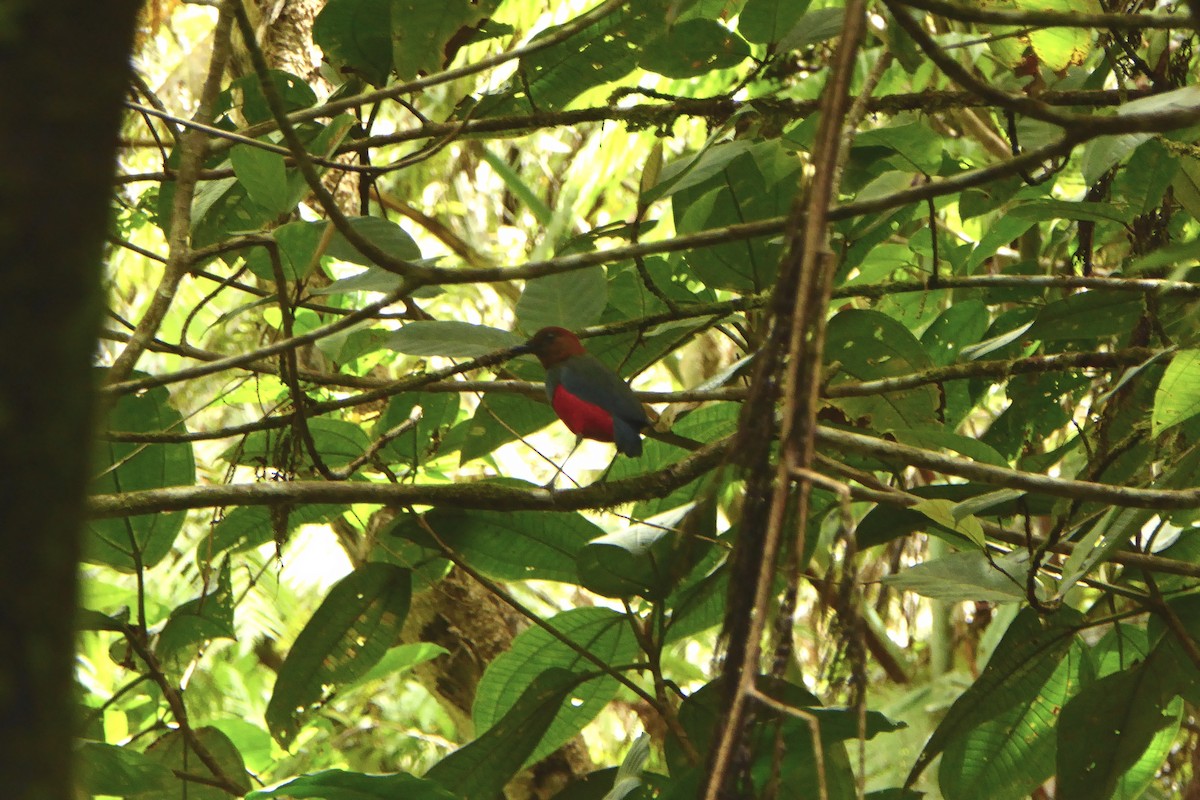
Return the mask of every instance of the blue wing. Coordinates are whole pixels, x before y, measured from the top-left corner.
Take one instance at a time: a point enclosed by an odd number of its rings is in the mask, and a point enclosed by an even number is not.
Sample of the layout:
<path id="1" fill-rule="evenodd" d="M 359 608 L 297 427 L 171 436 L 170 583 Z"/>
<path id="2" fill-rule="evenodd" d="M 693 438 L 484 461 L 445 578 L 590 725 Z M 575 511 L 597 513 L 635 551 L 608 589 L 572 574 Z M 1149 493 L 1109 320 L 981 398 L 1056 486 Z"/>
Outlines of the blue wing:
<path id="1" fill-rule="evenodd" d="M 582 355 L 573 357 L 552 369 L 554 376 L 548 375 L 547 386 L 560 385 L 573 395 L 608 411 L 613 416 L 614 440 L 620 451 L 628 455 L 639 456 L 642 450 L 640 432 L 650 424 L 644 408 L 630 388 L 617 374 L 591 355 Z"/>

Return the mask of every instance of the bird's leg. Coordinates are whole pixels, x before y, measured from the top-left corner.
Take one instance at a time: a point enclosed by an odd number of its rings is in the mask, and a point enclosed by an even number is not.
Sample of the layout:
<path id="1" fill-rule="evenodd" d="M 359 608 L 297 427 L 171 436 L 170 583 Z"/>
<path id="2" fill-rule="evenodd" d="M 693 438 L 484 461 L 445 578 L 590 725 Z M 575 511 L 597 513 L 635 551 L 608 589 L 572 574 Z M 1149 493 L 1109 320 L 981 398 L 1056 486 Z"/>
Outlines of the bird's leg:
<path id="1" fill-rule="evenodd" d="M 579 446 L 583 440 L 583 436 L 577 436 L 574 444 L 571 450 L 561 464 L 558 465 L 556 471 L 552 477 L 544 487 L 550 490 L 554 490 L 554 485 L 558 477 L 565 469 L 566 464 Z"/>

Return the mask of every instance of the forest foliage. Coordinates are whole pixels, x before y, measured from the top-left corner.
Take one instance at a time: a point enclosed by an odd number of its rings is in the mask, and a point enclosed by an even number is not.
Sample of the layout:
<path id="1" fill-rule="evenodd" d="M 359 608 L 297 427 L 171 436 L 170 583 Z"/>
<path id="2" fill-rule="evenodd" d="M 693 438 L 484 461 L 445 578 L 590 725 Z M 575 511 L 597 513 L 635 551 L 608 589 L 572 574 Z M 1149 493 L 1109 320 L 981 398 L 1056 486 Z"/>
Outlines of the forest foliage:
<path id="1" fill-rule="evenodd" d="M 105 274 L 109 300 L 96 373 L 105 413 L 94 449 L 77 674 L 85 716 L 78 750 L 83 792 L 127 797 L 633 800 L 637 798 L 1123 798 L 1179 796 L 1196 782 L 1200 657 L 1200 343 L 1200 89 L 1196 85 L 1200 5 L 1027 0 L 964 4 L 934 0 L 606 0 L 593 4 L 523 0 L 328 0 L 307 20 L 236 2 L 147 5 L 127 109 Z M 694 451 L 649 438 L 637 460 L 590 441 L 578 450 L 543 398 L 541 366 L 515 348 L 543 325 L 572 328 L 661 415 L 655 425 L 699 442 Z M 307 52 L 282 33 L 310 34 L 322 61 L 305 71 Z"/>

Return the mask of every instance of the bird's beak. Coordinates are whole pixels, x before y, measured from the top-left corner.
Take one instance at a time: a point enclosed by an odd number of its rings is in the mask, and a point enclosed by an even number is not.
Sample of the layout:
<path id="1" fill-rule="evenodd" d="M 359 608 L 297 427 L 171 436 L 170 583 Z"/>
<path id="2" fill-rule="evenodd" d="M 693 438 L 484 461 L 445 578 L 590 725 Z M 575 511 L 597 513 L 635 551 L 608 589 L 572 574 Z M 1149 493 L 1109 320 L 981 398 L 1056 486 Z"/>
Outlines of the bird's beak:
<path id="1" fill-rule="evenodd" d="M 533 350 L 528 341 L 513 348 L 512 353 L 516 356 L 533 353 Z"/>

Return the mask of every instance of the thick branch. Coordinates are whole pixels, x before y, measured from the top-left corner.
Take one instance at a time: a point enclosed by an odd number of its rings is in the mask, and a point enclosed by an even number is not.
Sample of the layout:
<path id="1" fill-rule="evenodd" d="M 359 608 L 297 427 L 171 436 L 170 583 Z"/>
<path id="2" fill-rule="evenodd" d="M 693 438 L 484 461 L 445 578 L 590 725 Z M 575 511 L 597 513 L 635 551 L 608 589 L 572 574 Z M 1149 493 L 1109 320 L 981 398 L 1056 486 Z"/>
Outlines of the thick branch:
<path id="1" fill-rule="evenodd" d="M 305 503 L 455 506 L 469 509 L 568 511 L 606 507 L 653 498 L 664 497 L 714 468 L 721 462 L 730 445 L 727 439 L 710 444 L 662 470 L 608 483 L 596 483 L 583 488 L 554 491 L 543 488 L 516 488 L 483 483 L 469 483 L 431 486 L 382 483 L 303 481 L 245 484 L 184 486 L 91 496 L 88 511 L 93 518 L 110 518 L 202 508 L 245 505 L 291 505 Z"/>

